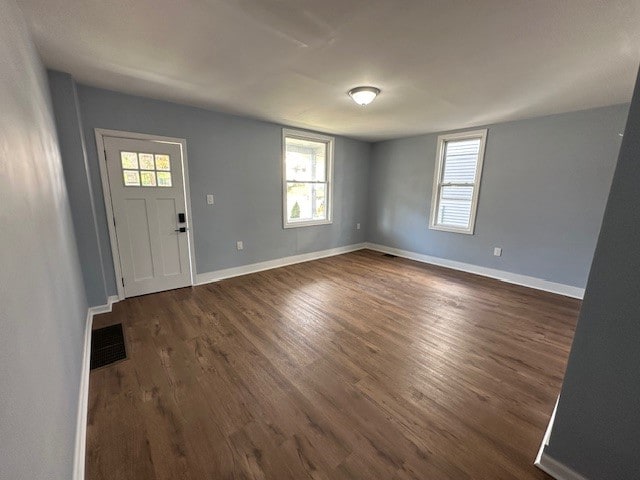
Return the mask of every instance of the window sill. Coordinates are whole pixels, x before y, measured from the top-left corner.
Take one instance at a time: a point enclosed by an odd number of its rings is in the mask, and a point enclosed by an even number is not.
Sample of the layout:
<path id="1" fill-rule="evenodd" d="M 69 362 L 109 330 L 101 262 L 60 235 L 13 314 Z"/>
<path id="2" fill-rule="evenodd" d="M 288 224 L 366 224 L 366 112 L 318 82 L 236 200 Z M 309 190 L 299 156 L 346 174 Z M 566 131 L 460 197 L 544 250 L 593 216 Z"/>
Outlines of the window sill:
<path id="1" fill-rule="evenodd" d="M 313 226 L 325 225 L 334 223 L 331 221 L 333 220 L 322 220 L 318 221 L 310 221 L 290 223 L 284 223 L 283 227 L 284 229 L 297 228 Z"/>
<path id="2" fill-rule="evenodd" d="M 453 227 L 441 225 L 429 225 L 429 229 L 447 232 L 452 233 L 457 233 L 469 235 L 473 235 L 474 233 L 473 227 L 472 227 L 468 229 L 464 229 Z"/>

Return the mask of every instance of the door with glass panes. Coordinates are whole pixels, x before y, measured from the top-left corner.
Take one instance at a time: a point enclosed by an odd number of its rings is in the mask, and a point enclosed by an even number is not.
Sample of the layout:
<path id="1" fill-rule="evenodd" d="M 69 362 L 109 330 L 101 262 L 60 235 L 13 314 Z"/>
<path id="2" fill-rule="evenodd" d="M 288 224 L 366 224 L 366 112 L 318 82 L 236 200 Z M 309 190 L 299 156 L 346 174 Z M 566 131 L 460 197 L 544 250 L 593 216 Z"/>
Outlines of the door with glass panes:
<path id="1" fill-rule="evenodd" d="M 189 244 L 181 149 L 179 144 L 105 136 L 104 143 L 119 258 L 121 269 L 125 297 L 129 297 L 187 286 L 191 284 L 191 268 L 189 256 Z"/>

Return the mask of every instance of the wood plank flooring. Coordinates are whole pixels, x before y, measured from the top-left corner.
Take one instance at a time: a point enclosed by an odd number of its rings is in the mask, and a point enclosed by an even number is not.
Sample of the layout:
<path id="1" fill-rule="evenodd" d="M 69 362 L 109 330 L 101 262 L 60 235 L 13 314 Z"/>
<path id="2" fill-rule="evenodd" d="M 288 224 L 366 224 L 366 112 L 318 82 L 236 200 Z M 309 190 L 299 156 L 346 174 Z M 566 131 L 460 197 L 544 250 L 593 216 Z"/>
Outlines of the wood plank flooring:
<path id="1" fill-rule="evenodd" d="M 87 457 L 88 480 L 269 479 L 457 479 L 550 479 L 532 465 L 558 394 L 580 303 L 575 300 L 365 250 L 200 286 L 129 299 L 115 305 L 113 312 L 96 317 L 94 328 L 123 322 L 129 356 L 128 360 L 91 372 Z"/>

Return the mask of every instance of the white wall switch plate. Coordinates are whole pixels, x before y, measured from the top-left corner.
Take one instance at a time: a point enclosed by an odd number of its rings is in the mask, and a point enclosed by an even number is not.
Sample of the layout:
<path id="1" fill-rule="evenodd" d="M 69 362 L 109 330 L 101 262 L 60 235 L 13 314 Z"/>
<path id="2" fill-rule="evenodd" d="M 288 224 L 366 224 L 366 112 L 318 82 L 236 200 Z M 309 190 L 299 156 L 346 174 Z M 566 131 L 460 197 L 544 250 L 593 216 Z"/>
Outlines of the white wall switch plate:
<path id="1" fill-rule="evenodd" d="M 237 250 L 243 250 L 243 241 L 237 241 Z"/>
<path id="2" fill-rule="evenodd" d="M 356 225 L 357 230 L 360 230 L 361 226 L 360 222 L 359 224 L 358 222 Z"/>
<path id="3" fill-rule="evenodd" d="M 500 247 L 495 247 L 494 250 L 494 256 L 501 256 L 502 252 L 502 248 Z"/>
<path id="4" fill-rule="evenodd" d="M 214 198 L 213 194 L 207 194 L 206 196 L 208 206 L 209 205 L 214 205 Z"/>

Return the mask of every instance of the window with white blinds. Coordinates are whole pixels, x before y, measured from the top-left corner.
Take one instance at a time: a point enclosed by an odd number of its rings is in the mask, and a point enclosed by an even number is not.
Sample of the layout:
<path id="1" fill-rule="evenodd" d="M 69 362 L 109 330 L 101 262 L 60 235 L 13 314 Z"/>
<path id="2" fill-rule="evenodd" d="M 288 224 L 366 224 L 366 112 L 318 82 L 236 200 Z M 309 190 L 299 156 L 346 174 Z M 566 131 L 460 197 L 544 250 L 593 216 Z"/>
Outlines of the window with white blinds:
<path id="1" fill-rule="evenodd" d="M 487 130 L 474 131 L 440 136 L 438 140 L 438 150 L 430 222 L 430 228 L 440 230 L 470 234 L 473 235 L 485 145 Z"/>

